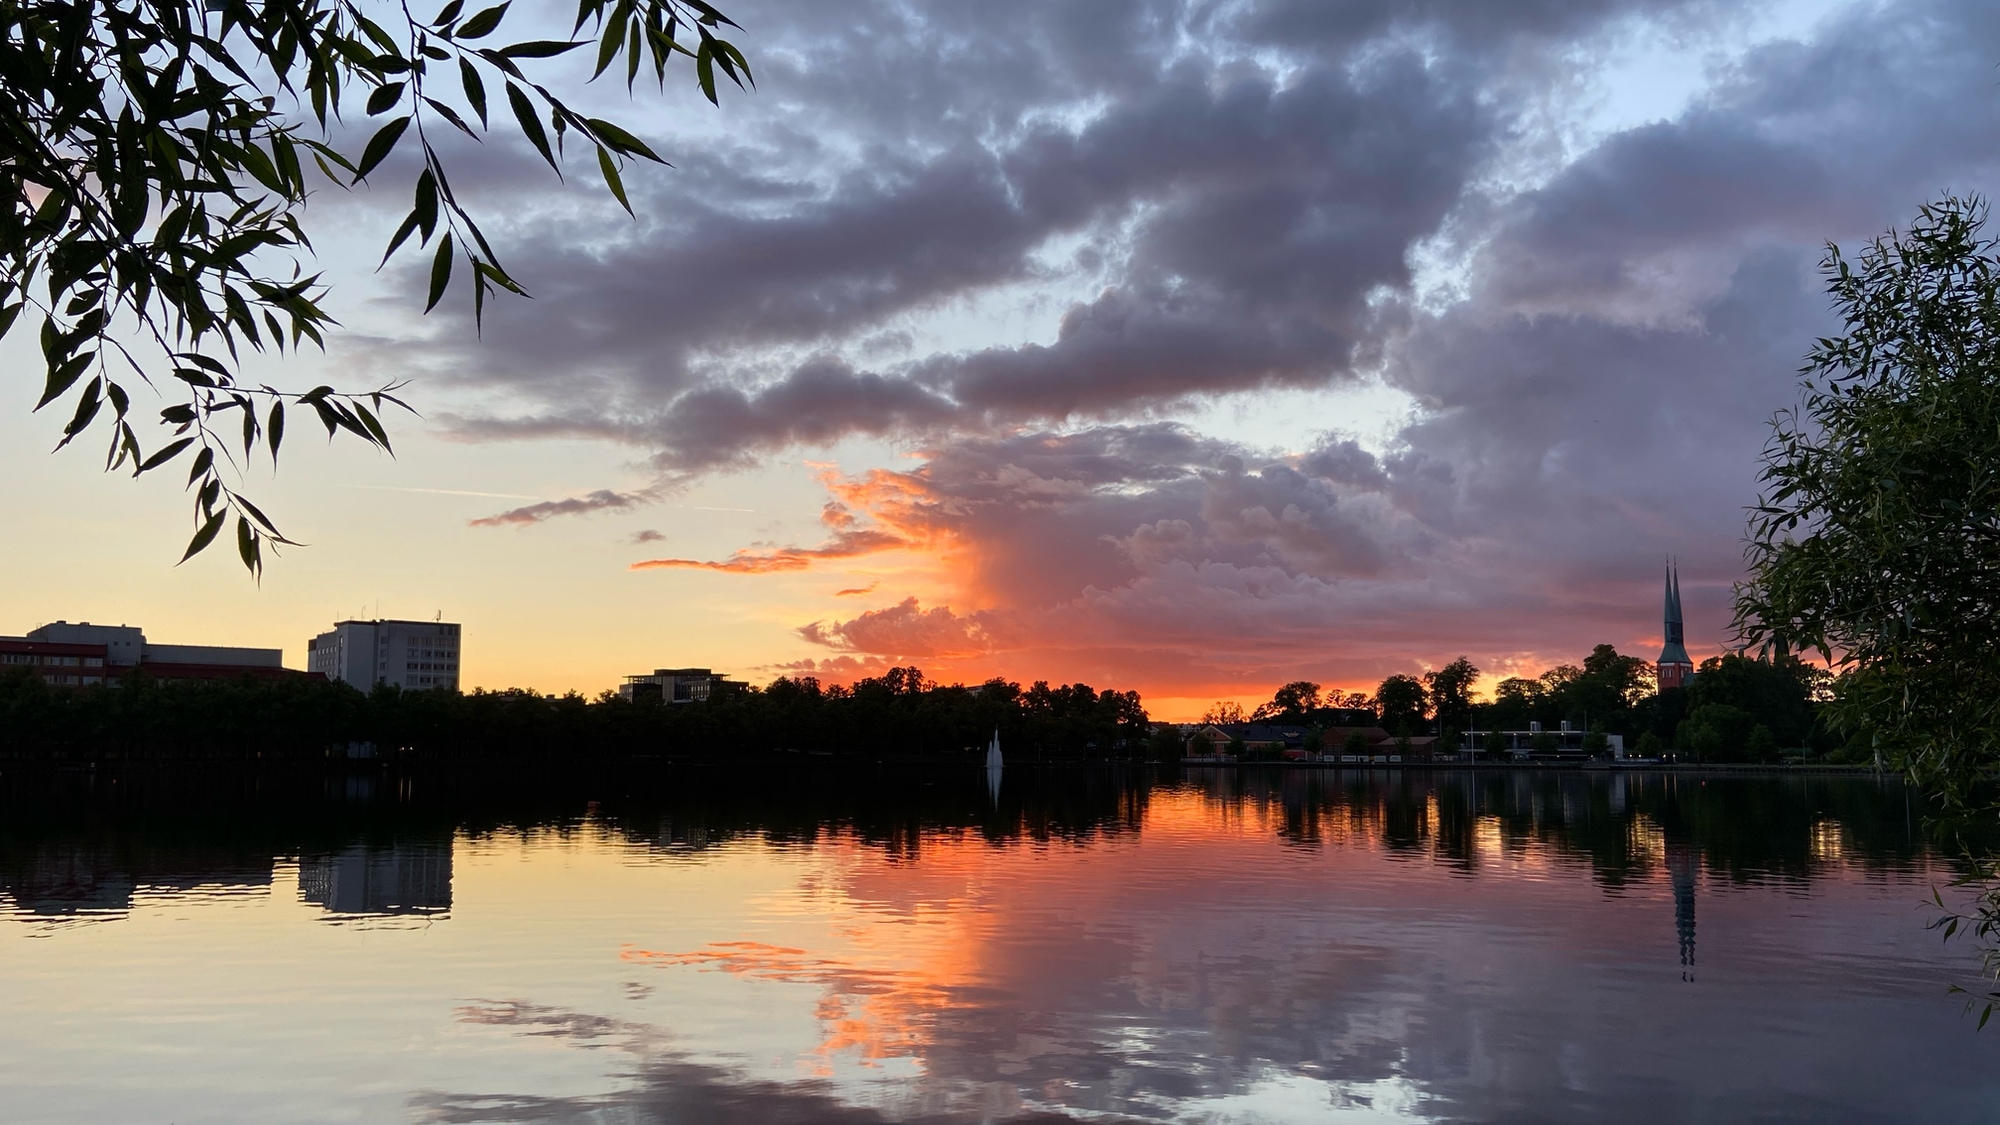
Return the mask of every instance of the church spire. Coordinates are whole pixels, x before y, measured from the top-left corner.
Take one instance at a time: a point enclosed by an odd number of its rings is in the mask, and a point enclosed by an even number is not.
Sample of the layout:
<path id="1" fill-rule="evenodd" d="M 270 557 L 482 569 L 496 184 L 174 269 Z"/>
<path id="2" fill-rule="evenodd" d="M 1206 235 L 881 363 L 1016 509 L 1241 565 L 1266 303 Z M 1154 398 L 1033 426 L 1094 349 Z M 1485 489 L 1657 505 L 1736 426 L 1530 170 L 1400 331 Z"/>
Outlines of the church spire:
<path id="1" fill-rule="evenodd" d="M 1665 583 L 1663 625 L 1663 648 L 1656 665 L 1658 687 L 1662 690 L 1684 686 L 1693 673 L 1693 665 L 1684 645 L 1684 623 L 1678 577 L 1677 566 L 1670 561 L 1666 570 Z"/>

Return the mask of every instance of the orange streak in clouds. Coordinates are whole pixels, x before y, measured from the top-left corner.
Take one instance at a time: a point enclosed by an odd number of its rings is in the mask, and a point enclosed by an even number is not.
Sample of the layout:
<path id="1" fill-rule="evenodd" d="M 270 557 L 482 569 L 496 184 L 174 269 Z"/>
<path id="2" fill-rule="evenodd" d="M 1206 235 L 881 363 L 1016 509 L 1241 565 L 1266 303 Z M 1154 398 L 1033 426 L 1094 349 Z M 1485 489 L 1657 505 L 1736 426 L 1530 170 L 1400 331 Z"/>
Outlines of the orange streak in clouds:
<path id="1" fill-rule="evenodd" d="M 629 565 L 631 570 L 666 569 L 699 569 L 730 573 L 761 574 L 803 570 L 820 561 L 855 558 L 895 550 L 917 548 L 930 536 L 912 533 L 874 508 L 868 487 L 857 482 L 841 482 L 832 470 L 820 473 L 820 480 L 833 495 L 858 497 L 870 514 L 893 530 L 857 527 L 857 517 L 850 506 L 836 498 L 823 506 L 819 520 L 831 532 L 827 540 L 817 547 L 788 546 L 755 550 L 742 548 L 723 560 L 672 558 L 645 560 Z"/>

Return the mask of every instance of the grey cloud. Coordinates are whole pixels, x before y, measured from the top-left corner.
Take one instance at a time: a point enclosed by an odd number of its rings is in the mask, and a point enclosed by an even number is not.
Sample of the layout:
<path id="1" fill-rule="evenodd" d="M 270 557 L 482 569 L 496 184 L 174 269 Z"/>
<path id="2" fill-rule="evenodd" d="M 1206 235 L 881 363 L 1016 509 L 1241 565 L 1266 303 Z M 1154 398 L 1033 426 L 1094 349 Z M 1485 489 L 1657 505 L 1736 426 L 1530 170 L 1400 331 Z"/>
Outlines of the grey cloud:
<path id="1" fill-rule="evenodd" d="M 654 462 L 663 469 L 684 472 L 736 466 L 751 462 L 758 453 L 797 444 L 827 444 L 850 434 L 886 434 L 935 426 L 957 416 L 953 404 L 935 392 L 907 379 L 855 371 L 837 359 L 823 357 L 800 366 L 779 382 L 752 390 L 712 383 L 687 393 L 647 429 L 659 450 Z"/>
<path id="2" fill-rule="evenodd" d="M 470 521 L 474 527 L 531 526 L 555 517 L 629 508 L 653 502 L 658 497 L 650 491 L 620 492 L 609 490 L 596 490 L 584 496 L 554 501 L 545 501 L 519 507 Z"/>
<path id="3" fill-rule="evenodd" d="M 876 177 L 851 177 L 822 198 L 803 200 L 780 214 L 739 214 L 662 189 L 641 200 L 646 213 L 671 216 L 608 245 L 572 222 L 556 224 L 507 252 L 508 267 L 532 284 L 537 302 L 500 302 L 477 348 L 479 366 L 459 376 L 477 381 L 500 380 L 563 401 L 581 392 L 606 405 L 625 405 L 686 388 L 697 352 L 812 339 L 852 329 L 937 296 L 1013 278 L 1032 234 L 1012 214 L 991 160 L 966 150 L 918 166 L 882 168 Z M 910 254 L 913 234 L 923 251 Z"/>
<path id="4" fill-rule="evenodd" d="M 1823 238 L 1851 243 L 1901 221 L 1934 192 L 1991 186 L 2000 124 L 1990 45 L 2000 41 L 2000 7 L 1961 0 L 1852 5 L 1803 38 L 1750 50 L 1683 114 L 1608 135 L 1530 191 L 1492 185 L 1480 175 L 1601 30 L 1714 25 L 1743 17 L 1732 5 L 1610 0 L 1319 4 L 1273 0 L 1228 5 L 969 3 L 754 10 L 783 43 L 742 130 L 652 182 L 647 221 L 625 237 L 551 225 L 520 264 L 544 298 L 493 329 L 495 364 L 465 377 L 508 386 L 520 417 L 460 419 L 468 436 L 589 435 L 633 445 L 670 478 L 741 467 L 780 450 L 861 435 L 906 438 L 929 452 L 896 516 L 977 544 L 967 588 L 1033 639 L 1035 614 L 1095 613 L 1117 645 L 1198 645 L 1249 627 L 1374 658 L 1447 637 L 1511 653 L 1646 635 L 1659 556 L 1685 557 L 1697 639 L 1719 645 L 1765 418 L 1793 399 L 1800 354 L 1831 326 L 1813 269 Z M 1415 399 L 1419 415 L 1377 454 L 1336 436 L 1288 459 L 1163 425 L 1131 424 L 1208 395 L 1333 384 L 1366 366 Z M 879 347 L 926 313 L 1021 283 L 1078 280 L 1042 255 L 1079 244 L 1094 258 L 1091 295 L 1055 312 L 1035 341 L 949 348 L 899 361 Z M 1464 263 L 1462 300 L 1439 310 L 1411 299 L 1411 248 L 1436 236 Z"/>
<path id="5" fill-rule="evenodd" d="M 1385 544 L 1349 516 L 1331 482 L 1311 477 L 1280 463 L 1251 474 L 1232 464 L 1209 476 L 1201 514 L 1216 539 L 1224 543 L 1255 544 L 1291 573 L 1330 578 L 1343 575 L 1369 576 L 1379 573 L 1389 561 Z"/>
<path id="6" fill-rule="evenodd" d="M 1543 37 L 1570 36 L 1586 32 L 1610 19 L 1634 15 L 1657 15 L 1685 9 L 1716 9 L 1708 0 L 1518 0 L 1500 5 L 1483 0 L 1402 0 L 1395 2 L 1332 4 L 1306 0 L 1276 0 L 1266 3 L 1221 10 L 1217 17 L 1248 39 L 1286 47 L 1346 45 L 1399 29 L 1435 32 L 1461 42 L 1505 42 L 1525 36 Z"/>
<path id="7" fill-rule="evenodd" d="M 1371 294 L 1408 282 L 1407 247 L 1442 221 L 1493 137 L 1497 121 L 1467 82 L 1403 49 L 1326 60 L 1283 80 L 1225 57 L 1170 62 L 1126 44 L 1128 83 L 1079 127 L 1040 114 L 1061 105 L 1024 94 L 990 131 L 931 149 L 882 147 L 869 160 L 774 205 L 699 198 L 670 185 L 650 196 L 646 213 L 665 215 L 628 239 L 608 243 L 559 224 L 509 258 L 543 299 L 494 318 L 468 379 L 499 381 L 560 406 L 558 418 L 476 422 L 465 430 L 483 436 L 576 431 L 575 415 L 596 412 L 603 432 L 644 436 L 665 464 L 690 472 L 737 466 L 777 447 L 944 425 L 973 428 L 1158 408 L 1191 395 L 1340 379 L 1372 329 Z M 874 338 L 897 317 L 1044 273 L 1034 255 L 1052 236 L 1088 235 L 1114 283 L 1098 298 L 1066 311 L 1054 342 L 939 354 L 857 378 L 846 401 L 832 402 L 824 358 L 784 374 L 783 349 Z M 743 166 L 755 161 L 754 147 L 725 144 L 696 167 Z"/>
<path id="8" fill-rule="evenodd" d="M 1059 1125 L 1076 1120 L 1066 1113 L 1025 1109 L 1016 1094 L 1010 1111 L 996 1115 L 992 1106 L 954 1108 L 912 1113 L 854 1104 L 835 1083 L 820 1080 L 776 1081 L 749 1079 L 725 1067 L 695 1060 L 687 1051 L 666 1045 L 667 1035 L 658 1028 L 621 1019 L 520 1002 L 478 1005 L 461 1011 L 459 1019 L 586 1048 L 612 1047 L 631 1056 L 635 1065 L 626 1087 L 602 1094 L 556 1095 L 422 1091 L 408 1099 L 413 1120 L 431 1125 L 509 1122 L 525 1124 L 617 1119 L 745 1125 L 958 1125 L 969 1122 L 995 1122 L 1001 1125 Z M 1100 1117 L 1113 1125 L 1138 1122 L 1136 1118 Z"/>
<path id="9" fill-rule="evenodd" d="M 1743 508 L 1755 498 L 1755 463 L 1771 412 L 1796 400 L 1796 368 L 1813 338 L 1834 330 L 1814 267 L 1825 238 L 1852 244 L 1908 219 L 1918 203 L 1942 189 L 1991 183 L 1995 152 L 1989 138 L 2000 121 L 1987 52 L 2000 20 L 1991 6 L 1943 2 L 1859 8 L 1829 23 L 1812 42 L 1759 49 L 1685 117 L 1617 134 L 1541 188 L 1501 206 L 1473 264 L 1471 298 L 1443 313 L 1417 316 L 1390 350 L 1389 378 L 1426 408 L 1402 436 L 1404 452 L 1389 462 L 1400 504 L 1464 539 L 1504 545 L 1557 588 L 1598 589 L 1673 550 L 1709 579 L 1699 607 L 1711 643 L 1722 640 L 1728 578 L 1739 572 Z"/>
<path id="10" fill-rule="evenodd" d="M 947 386 L 974 421 L 983 413 L 1007 421 L 1041 420 L 1060 421 L 1079 415 L 1103 415 L 1121 408 L 1172 402 L 1196 392 L 1251 388 L 1271 383 L 1315 381 L 1345 366 L 1350 337 L 1305 317 L 1278 324 L 1259 322 L 1247 307 L 1174 298 L 1163 288 L 1138 292 L 1118 291 L 1067 312 L 1055 344 L 988 349 L 965 357 L 942 357 L 927 364 L 926 381 Z"/>
<path id="11" fill-rule="evenodd" d="M 1312 475 L 1335 483 L 1378 488 L 1387 483 L 1387 476 L 1377 458 L 1352 439 L 1331 438 L 1309 452 L 1301 459 L 1300 468 Z"/>

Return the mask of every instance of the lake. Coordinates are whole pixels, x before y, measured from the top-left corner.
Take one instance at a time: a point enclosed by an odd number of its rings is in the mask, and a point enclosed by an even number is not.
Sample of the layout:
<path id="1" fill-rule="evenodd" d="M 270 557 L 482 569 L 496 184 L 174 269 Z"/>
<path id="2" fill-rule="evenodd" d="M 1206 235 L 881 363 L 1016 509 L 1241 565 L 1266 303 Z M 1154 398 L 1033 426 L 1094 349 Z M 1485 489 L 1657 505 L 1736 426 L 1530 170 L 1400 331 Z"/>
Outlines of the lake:
<path id="1" fill-rule="evenodd" d="M 1009 767 L 994 787 L 983 770 L 893 768 L 479 772 L 19 771 L 0 773 L 0 1112 L 7 1122 L 549 1122 L 688 1123 L 1100 1121 L 1247 1122 L 1879 1122 L 2000 1119 L 2000 1024 L 1980 1034 L 1949 985 L 1976 985 L 1972 946 L 1927 932 L 1929 893 L 1953 868 L 1924 848 L 1920 812 L 1899 785 L 1859 776 L 1717 776 L 1540 770 L 1350 771 Z"/>

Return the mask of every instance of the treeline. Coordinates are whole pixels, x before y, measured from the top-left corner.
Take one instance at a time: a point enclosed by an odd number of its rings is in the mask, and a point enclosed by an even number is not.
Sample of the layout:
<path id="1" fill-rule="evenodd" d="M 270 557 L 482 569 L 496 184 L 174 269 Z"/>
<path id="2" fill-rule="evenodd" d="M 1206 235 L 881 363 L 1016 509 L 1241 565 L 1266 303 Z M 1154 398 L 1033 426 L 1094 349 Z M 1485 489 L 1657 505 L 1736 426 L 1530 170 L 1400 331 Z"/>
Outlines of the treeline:
<path id="1" fill-rule="evenodd" d="M 812 678 L 780 679 L 761 689 L 724 689 L 705 702 L 677 704 L 525 691 L 405 691 L 383 686 L 367 694 L 345 684 L 305 679 L 159 682 L 137 671 L 112 687 L 54 688 L 22 669 L 0 675 L 0 756 L 19 758 L 131 758 L 310 759 L 345 754 L 348 744 L 372 744 L 381 755 L 426 760 L 533 757 L 586 759 L 643 756 L 718 758 L 762 752 L 940 759 L 977 757 L 997 728 L 1009 760 L 1123 758 L 1146 754 L 1149 723 L 1138 693 L 997 680 L 973 687 L 932 683 L 917 668 L 901 668 L 845 686 L 823 686 Z"/>
<path id="2" fill-rule="evenodd" d="M 1177 728 L 1152 725 L 1137 693 L 997 680 L 975 686 L 937 685 L 916 668 L 896 668 L 848 686 L 826 686 L 809 677 L 777 679 L 762 688 L 724 689 L 705 702 L 677 704 L 525 691 L 361 691 L 344 684 L 304 679 L 158 682 L 137 671 L 113 687 L 57 688 L 21 668 L 0 674 L 0 756 L 16 758 L 136 758 L 310 759 L 345 753 L 349 743 L 371 744 L 383 755 L 429 760 L 533 757 L 591 759 L 630 757 L 718 758 L 772 752 L 949 760 L 977 757 L 997 728 L 1008 760 L 1179 759 L 1184 748 Z M 1479 669 L 1463 657 L 1424 676 L 1391 676 L 1371 696 L 1298 681 L 1281 686 L 1270 701 L 1248 712 L 1222 703 L 1203 718 L 1213 722 L 1254 721 L 1324 729 L 1379 725 L 1394 735 L 1436 734 L 1451 747 L 1469 730 L 1480 748 L 1493 743 L 1487 732 L 1528 730 L 1531 724 L 1623 735 L 1628 751 L 1706 761 L 1775 761 L 1789 752 L 1849 759 L 1867 752 L 1847 745 L 1820 718 L 1833 685 L 1825 671 L 1787 656 L 1764 660 L 1734 655 L 1706 660 L 1689 687 L 1657 692 L 1651 663 L 1601 644 L 1578 665 L 1560 665 L 1535 678 L 1503 679 L 1489 702 L 1471 699 Z"/>
<path id="3" fill-rule="evenodd" d="M 1250 721 L 1324 728 L 1372 723 L 1396 735 L 1435 734 L 1452 747 L 1470 730 L 1475 746 L 1486 747 L 1491 732 L 1521 732 L 1538 723 L 1552 733 L 1567 721 L 1575 731 L 1622 735 L 1628 751 L 1650 756 L 1671 751 L 1684 759 L 1719 762 L 1776 761 L 1786 754 L 1856 760 L 1866 752 L 1850 745 L 1822 719 L 1822 708 L 1837 686 L 1826 670 L 1786 655 L 1762 658 L 1733 654 L 1704 660 L 1690 685 L 1659 691 L 1652 662 L 1600 643 L 1579 665 L 1561 664 L 1534 678 L 1511 677 L 1496 684 L 1491 701 L 1474 701 L 1471 690 L 1481 671 L 1465 657 L 1420 676 L 1396 675 L 1383 680 L 1374 695 L 1328 691 L 1307 680 L 1283 685 L 1270 701 L 1247 713 L 1235 704 L 1219 704 L 1203 718 L 1212 722 Z"/>

